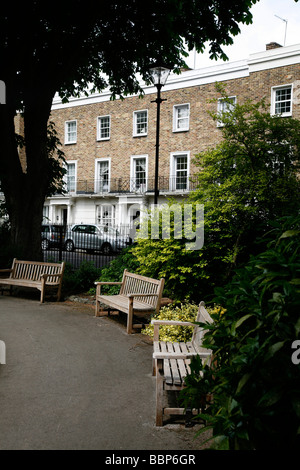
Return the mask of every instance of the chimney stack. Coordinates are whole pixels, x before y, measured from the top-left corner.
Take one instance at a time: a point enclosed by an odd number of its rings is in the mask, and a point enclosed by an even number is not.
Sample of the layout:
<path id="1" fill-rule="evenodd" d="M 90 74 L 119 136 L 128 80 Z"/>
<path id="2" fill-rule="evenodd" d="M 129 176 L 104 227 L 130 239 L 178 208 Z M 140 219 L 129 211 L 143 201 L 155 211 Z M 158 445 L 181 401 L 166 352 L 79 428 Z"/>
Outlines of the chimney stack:
<path id="1" fill-rule="evenodd" d="M 266 50 L 269 50 L 278 48 L 282 47 L 281 45 L 275 42 L 272 42 L 266 45 Z"/>

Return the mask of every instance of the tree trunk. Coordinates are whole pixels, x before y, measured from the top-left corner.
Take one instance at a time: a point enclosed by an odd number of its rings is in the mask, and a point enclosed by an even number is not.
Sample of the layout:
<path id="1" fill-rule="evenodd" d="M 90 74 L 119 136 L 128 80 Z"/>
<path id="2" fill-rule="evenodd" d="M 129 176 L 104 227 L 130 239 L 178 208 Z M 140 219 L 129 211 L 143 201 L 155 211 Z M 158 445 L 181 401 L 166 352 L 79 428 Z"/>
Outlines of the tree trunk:
<path id="1" fill-rule="evenodd" d="M 47 125 L 50 113 L 53 95 L 50 90 L 44 87 L 39 90 L 35 83 L 34 93 L 24 93 L 24 141 L 25 161 L 22 166 L 19 158 L 18 145 L 15 137 L 14 108 L 10 106 L 11 91 L 8 86 L 7 95 L 7 103 L 0 113 L 0 173 L 2 190 L 4 194 L 11 227 L 11 233 L 10 248 L 12 256 L 27 260 L 42 260 L 41 239 L 41 229 L 43 206 L 49 184 L 47 143 Z"/>
<path id="2" fill-rule="evenodd" d="M 41 234 L 42 212 L 45 197 L 43 191 L 41 191 L 38 182 L 29 185 L 26 179 L 18 190 L 9 195 L 9 216 L 11 228 L 11 234 L 10 249 L 14 256 L 20 259 L 37 261 L 42 260 L 41 239 Z"/>

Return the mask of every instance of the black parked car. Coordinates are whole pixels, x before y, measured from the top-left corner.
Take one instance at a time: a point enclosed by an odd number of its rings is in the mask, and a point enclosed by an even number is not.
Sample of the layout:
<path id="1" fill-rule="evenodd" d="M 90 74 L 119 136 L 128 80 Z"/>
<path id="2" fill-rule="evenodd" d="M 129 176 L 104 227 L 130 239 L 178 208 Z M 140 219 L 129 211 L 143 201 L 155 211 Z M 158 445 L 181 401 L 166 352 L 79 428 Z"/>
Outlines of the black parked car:
<path id="1" fill-rule="evenodd" d="M 62 242 L 63 244 L 64 238 L 64 227 L 59 225 L 42 225 L 41 236 L 42 234 L 42 243 L 41 241 L 42 250 L 47 250 L 52 247 L 59 247 Z M 62 236 L 62 241 L 61 239 Z"/>

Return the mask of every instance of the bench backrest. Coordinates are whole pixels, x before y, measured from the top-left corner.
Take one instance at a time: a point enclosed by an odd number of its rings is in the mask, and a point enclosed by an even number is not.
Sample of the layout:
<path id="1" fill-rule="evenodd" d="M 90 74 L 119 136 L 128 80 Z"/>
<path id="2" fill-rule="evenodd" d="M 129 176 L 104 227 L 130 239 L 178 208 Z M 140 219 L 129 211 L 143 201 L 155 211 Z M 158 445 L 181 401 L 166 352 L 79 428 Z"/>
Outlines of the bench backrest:
<path id="1" fill-rule="evenodd" d="M 30 261 L 26 261 L 14 259 L 13 261 L 11 277 L 15 279 L 24 279 L 32 281 L 38 281 L 41 279 L 41 275 L 46 274 L 51 274 L 53 275 L 62 273 L 64 267 L 64 263 L 50 263 Z M 59 276 L 51 278 L 51 282 L 55 283 L 59 282 Z"/>
<path id="2" fill-rule="evenodd" d="M 122 285 L 120 290 L 120 294 L 124 295 L 133 294 L 150 294 L 145 297 L 140 297 L 136 296 L 135 299 L 146 303 L 154 308 L 158 311 L 160 306 L 161 299 L 164 285 L 164 277 L 159 280 L 150 278 L 129 272 L 125 269 L 123 274 Z"/>
<path id="3" fill-rule="evenodd" d="M 198 350 L 204 352 L 208 350 L 204 348 L 202 348 L 202 344 L 203 338 L 207 330 L 202 327 L 203 326 L 197 325 L 196 325 L 193 332 L 192 341 L 197 347 Z M 197 312 L 196 322 L 213 324 L 213 320 L 205 308 L 205 304 L 202 300 L 199 305 L 198 314 Z"/>

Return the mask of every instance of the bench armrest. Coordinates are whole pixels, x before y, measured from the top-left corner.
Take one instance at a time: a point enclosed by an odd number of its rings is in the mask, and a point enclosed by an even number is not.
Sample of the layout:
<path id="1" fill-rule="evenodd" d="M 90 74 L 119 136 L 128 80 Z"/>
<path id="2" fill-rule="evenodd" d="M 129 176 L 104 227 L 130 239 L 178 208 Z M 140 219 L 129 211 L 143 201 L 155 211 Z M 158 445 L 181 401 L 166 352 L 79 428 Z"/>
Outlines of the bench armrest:
<path id="1" fill-rule="evenodd" d="M 117 282 L 103 281 L 99 281 L 101 282 L 97 282 L 93 283 L 96 285 L 96 296 L 99 295 L 101 295 L 101 286 L 104 285 L 122 285 L 122 282 Z"/>
<path id="2" fill-rule="evenodd" d="M 188 326 L 195 326 L 195 324 L 191 322 L 188 322 L 176 320 L 152 320 L 151 323 L 153 325 L 171 325 Z"/>
<path id="3" fill-rule="evenodd" d="M 153 359 L 189 359 L 193 357 L 198 355 L 202 358 L 206 358 L 211 356 L 211 352 L 191 353 L 193 352 L 189 353 L 171 352 L 154 352 L 153 355 Z"/>
<path id="4" fill-rule="evenodd" d="M 62 273 L 59 273 L 55 274 L 42 274 L 40 277 L 41 281 L 43 278 L 45 281 L 49 278 L 58 277 L 62 278 L 63 273 L 62 275 Z"/>
<path id="5" fill-rule="evenodd" d="M 154 341 L 158 341 L 159 339 L 159 326 L 162 325 L 166 325 L 173 326 L 171 325 L 180 326 L 195 326 L 195 324 L 190 322 L 186 322 L 177 320 L 152 320 L 151 323 L 154 327 L 154 334 L 153 339 Z"/>
<path id="6" fill-rule="evenodd" d="M 127 294 L 127 297 L 131 298 L 138 297 L 147 297 L 151 296 L 158 297 L 158 294 L 152 293 L 144 294 L 136 293 L 134 294 Z"/>
<path id="7" fill-rule="evenodd" d="M 94 283 L 97 287 L 97 285 L 120 285 L 123 283 L 121 282 L 96 282 Z"/>
<path id="8" fill-rule="evenodd" d="M 8 273 L 13 271 L 13 269 L 11 268 L 7 268 L 5 269 L 0 269 L 0 273 Z"/>

